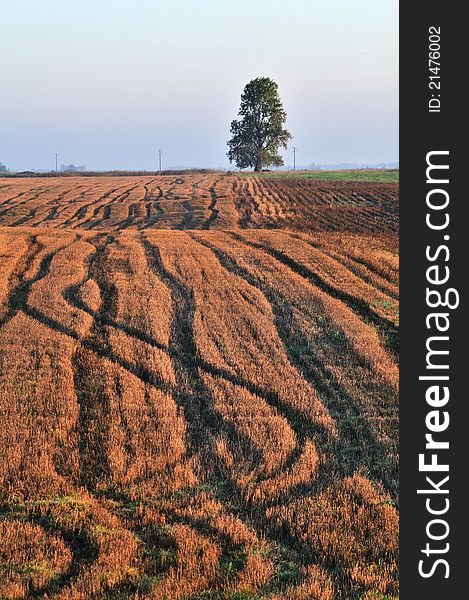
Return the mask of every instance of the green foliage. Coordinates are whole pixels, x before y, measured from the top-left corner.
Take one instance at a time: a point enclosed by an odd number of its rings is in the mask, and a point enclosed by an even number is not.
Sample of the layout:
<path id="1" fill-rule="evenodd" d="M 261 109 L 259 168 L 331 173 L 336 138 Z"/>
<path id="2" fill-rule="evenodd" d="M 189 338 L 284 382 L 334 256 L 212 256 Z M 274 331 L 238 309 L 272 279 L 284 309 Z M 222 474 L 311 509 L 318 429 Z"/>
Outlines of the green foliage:
<path id="1" fill-rule="evenodd" d="M 286 114 L 279 96 L 277 83 L 266 77 L 261 77 L 252 80 L 246 85 L 242 94 L 238 120 L 233 120 L 231 124 L 232 139 L 228 142 L 229 150 L 227 154 L 230 161 L 235 163 L 239 168 L 247 168 L 251 167 L 257 172 L 261 171 L 263 167 L 283 165 L 283 160 L 278 151 L 280 147 L 287 148 L 288 141 L 293 137 L 284 127 Z"/>

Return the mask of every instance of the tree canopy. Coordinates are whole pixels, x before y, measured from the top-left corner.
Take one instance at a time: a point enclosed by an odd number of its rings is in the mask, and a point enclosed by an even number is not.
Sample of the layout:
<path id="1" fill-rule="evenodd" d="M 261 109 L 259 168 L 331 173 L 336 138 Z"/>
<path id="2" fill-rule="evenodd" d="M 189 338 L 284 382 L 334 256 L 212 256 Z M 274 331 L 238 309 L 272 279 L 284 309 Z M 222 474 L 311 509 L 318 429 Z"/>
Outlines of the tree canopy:
<path id="1" fill-rule="evenodd" d="M 231 131 L 232 137 L 228 144 L 229 150 L 227 154 L 230 162 L 234 162 L 240 168 L 252 168 L 256 171 L 261 171 L 263 167 L 284 165 L 283 159 L 278 152 L 280 147 L 287 148 L 288 142 L 293 136 L 284 128 L 286 114 L 279 96 L 277 83 L 266 77 L 260 77 L 252 80 L 246 85 L 241 96 L 241 102 L 237 120 L 233 120 L 231 124 Z"/>

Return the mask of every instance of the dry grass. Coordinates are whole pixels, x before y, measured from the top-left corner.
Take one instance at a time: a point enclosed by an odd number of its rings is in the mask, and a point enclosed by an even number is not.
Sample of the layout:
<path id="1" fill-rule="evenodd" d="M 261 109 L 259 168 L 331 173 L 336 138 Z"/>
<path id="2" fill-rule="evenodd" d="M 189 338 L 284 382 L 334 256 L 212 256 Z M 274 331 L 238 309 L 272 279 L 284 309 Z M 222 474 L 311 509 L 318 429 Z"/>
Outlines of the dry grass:
<path id="1" fill-rule="evenodd" d="M 0 189 L 0 269 L 0 416 L 0 532 L 4 540 L 0 570 L 0 598 L 38 597 L 68 599 L 108 598 L 203 599 L 389 599 L 397 596 L 397 366 L 396 361 L 398 277 L 397 244 L 394 228 L 396 191 L 393 186 L 249 179 L 218 175 L 190 175 L 181 177 L 14 179 Z M 294 231 L 264 229 L 290 226 Z"/>
<path id="2" fill-rule="evenodd" d="M 49 178 L 45 181 L 32 178 L 8 179 L 9 184 L 0 188 L 0 226 L 18 226 L 117 231 L 128 229 L 187 229 L 191 230 L 253 228 L 285 228 L 306 231 L 339 231 L 361 233 L 396 232 L 398 227 L 398 184 L 336 181 L 322 181 L 304 178 L 245 178 L 221 173 L 206 175 L 123 177 L 86 177 Z"/>

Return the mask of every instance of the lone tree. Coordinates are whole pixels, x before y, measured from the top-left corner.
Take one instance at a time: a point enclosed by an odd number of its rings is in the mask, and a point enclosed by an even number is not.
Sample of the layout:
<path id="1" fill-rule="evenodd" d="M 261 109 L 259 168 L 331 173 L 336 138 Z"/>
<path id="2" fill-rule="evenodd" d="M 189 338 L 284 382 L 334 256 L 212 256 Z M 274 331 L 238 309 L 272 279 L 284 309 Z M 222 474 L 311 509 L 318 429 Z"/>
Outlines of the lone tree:
<path id="1" fill-rule="evenodd" d="M 246 168 L 251 167 L 257 172 L 270 165 L 279 166 L 284 164 L 283 159 L 278 152 L 280 147 L 287 148 L 288 141 L 293 137 L 284 127 L 286 114 L 278 93 L 278 85 L 268 77 L 260 77 L 250 81 L 245 87 L 241 97 L 241 103 L 238 115 L 240 120 L 233 120 L 231 124 L 232 139 L 228 142 L 229 150 L 227 154 L 230 161 L 235 163 L 239 168 Z"/>

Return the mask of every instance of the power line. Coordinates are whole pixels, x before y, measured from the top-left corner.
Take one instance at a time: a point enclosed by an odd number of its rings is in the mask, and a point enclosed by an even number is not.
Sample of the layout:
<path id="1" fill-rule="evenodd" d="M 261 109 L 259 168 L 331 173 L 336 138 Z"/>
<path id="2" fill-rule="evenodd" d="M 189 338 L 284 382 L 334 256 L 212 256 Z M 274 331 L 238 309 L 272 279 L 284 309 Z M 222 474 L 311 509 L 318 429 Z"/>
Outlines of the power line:
<path id="1" fill-rule="evenodd" d="M 292 149 L 293 151 L 293 171 L 297 170 L 296 169 L 296 153 L 297 149 L 294 145 Z"/>
<path id="2" fill-rule="evenodd" d="M 158 149 L 159 168 L 159 173 L 161 176 L 162 168 L 162 150 L 160 149 Z"/>

